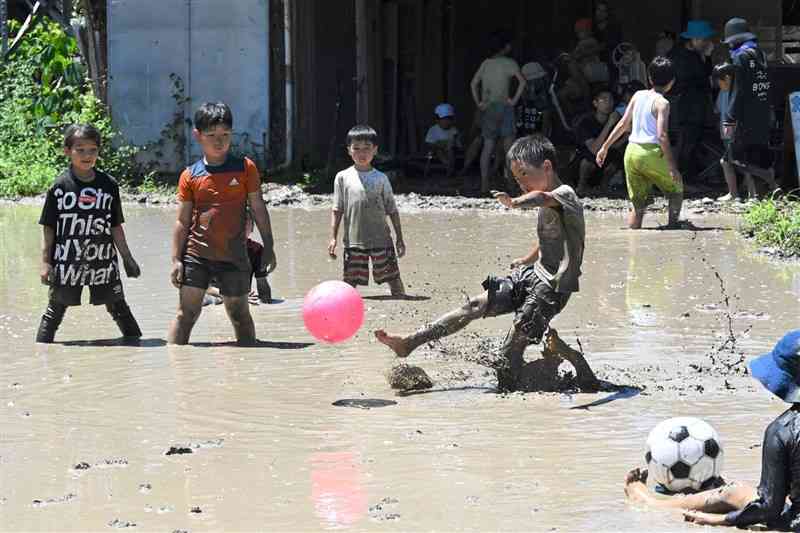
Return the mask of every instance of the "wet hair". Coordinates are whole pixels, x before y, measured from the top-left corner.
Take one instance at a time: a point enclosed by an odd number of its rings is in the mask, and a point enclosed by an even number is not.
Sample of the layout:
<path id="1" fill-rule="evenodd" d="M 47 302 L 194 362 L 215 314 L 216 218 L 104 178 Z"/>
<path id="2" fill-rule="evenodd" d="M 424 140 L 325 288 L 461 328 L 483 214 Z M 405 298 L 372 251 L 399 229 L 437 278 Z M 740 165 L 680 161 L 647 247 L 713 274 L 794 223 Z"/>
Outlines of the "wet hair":
<path id="1" fill-rule="evenodd" d="M 545 160 L 550 160 L 554 168 L 557 166 L 557 155 L 555 147 L 549 139 L 543 135 L 539 134 L 527 135 L 516 140 L 509 149 L 506 156 L 506 162 L 509 166 L 514 162 L 533 167 L 540 168 Z"/>
<path id="2" fill-rule="evenodd" d="M 675 70 L 672 61 L 665 57 L 655 57 L 651 62 L 648 68 L 648 75 L 654 87 L 663 87 L 667 85 L 675 79 Z"/>
<path id="3" fill-rule="evenodd" d="M 490 35 L 489 40 L 490 50 L 492 54 L 496 54 L 502 52 L 508 44 L 509 45 L 513 40 L 513 37 L 509 31 L 505 29 L 497 29 Z"/>
<path id="4" fill-rule="evenodd" d="M 717 81 L 727 78 L 733 79 L 736 71 L 736 67 L 730 63 L 726 62 L 717 65 L 714 67 L 712 75 L 714 80 Z"/>
<path id="5" fill-rule="evenodd" d="M 93 141 L 99 149 L 101 145 L 101 134 L 92 124 L 72 124 L 67 127 L 64 133 L 64 147 L 68 149 L 72 148 L 76 141 L 81 140 Z"/>
<path id="6" fill-rule="evenodd" d="M 233 124 L 233 119 L 231 110 L 229 106 L 222 102 L 205 102 L 196 111 L 194 117 L 194 125 L 196 129 L 202 132 L 207 131 L 219 125 L 232 130 Z"/>
<path id="7" fill-rule="evenodd" d="M 378 135 L 376 130 L 372 127 L 368 125 L 357 125 L 349 129 L 346 140 L 346 144 L 349 148 L 354 142 L 366 142 L 378 146 Z"/>

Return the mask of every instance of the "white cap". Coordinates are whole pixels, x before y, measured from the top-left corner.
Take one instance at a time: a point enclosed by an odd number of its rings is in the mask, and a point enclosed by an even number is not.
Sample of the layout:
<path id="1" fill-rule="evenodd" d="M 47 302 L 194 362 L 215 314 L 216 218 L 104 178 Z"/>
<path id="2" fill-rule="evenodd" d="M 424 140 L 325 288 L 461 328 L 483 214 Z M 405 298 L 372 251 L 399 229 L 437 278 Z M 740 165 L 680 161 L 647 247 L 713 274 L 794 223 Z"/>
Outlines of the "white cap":
<path id="1" fill-rule="evenodd" d="M 440 118 L 455 117 L 455 112 L 454 108 L 451 104 L 447 103 L 442 103 L 437 105 L 434 112 L 437 117 Z"/>
<path id="2" fill-rule="evenodd" d="M 543 67 L 539 63 L 535 62 L 529 62 L 523 66 L 521 70 L 523 77 L 527 80 L 534 80 L 542 78 L 546 76 L 547 74 Z"/>

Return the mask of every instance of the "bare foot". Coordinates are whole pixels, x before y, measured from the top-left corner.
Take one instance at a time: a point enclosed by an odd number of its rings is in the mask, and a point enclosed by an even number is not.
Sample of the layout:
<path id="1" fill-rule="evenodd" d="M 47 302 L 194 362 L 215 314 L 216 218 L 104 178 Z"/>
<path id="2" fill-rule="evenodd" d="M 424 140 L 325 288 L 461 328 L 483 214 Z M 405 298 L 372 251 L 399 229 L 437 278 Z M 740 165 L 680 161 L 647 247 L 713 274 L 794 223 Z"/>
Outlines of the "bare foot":
<path id="1" fill-rule="evenodd" d="M 683 512 L 684 517 L 684 521 L 693 523 L 697 525 L 720 526 L 728 525 L 725 519 L 725 515 L 708 513 L 699 511 L 688 510 Z"/>
<path id="2" fill-rule="evenodd" d="M 624 490 L 627 498 L 631 500 L 646 503 L 649 498 L 648 490 L 646 484 L 648 473 L 646 469 L 635 468 L 626 474 Z"/>
<path id="3" fill-rule="evenodd" d="M 401 337 L 388 335 L 384 330 L 376 330 L 374 334 L 377 340 L 391 349 L 399 357 L 404 358 L 408 356 L 410 352 L 405 345 L 404 341 Z"/>

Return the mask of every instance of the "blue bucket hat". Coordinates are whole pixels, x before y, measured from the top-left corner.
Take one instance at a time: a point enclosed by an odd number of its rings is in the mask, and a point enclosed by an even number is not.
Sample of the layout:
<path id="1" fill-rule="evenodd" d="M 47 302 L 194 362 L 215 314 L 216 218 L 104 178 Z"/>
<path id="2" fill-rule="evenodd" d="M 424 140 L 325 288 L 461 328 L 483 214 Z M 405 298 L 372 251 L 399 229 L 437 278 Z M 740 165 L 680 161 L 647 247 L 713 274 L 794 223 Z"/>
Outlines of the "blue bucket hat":
<path id="1" fill-rule="evenodd" d="M 687 25 L 687 30 L 679 35 L 685 39 L 706 39 L 712 37 L 716 33 L 709 22 L 704 20 L 690 20 Z"/>
<path id="2" fill-rule="evenodd" d="M 788 403 L 800 403 L 800 330 L 795 330 L 786 334 L 775 346 L 772 351 L 758 357 L 751 361 L 749 366 L 752 376 L 756 379 L 768 390 L 783 400 Z"/>

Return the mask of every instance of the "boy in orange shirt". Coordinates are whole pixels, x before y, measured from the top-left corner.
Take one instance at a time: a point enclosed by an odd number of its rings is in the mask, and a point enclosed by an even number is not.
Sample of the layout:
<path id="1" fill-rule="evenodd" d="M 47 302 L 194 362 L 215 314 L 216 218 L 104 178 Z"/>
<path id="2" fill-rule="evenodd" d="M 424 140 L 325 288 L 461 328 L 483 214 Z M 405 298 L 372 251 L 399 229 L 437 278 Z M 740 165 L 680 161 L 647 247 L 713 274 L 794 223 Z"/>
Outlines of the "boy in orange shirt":
<path id="1" fill-rule="evenodd" d="M 251 346 L 256 340 L 254 324 L 249 310 L 248 297 L 251 281 L 251 267 L 247 252 L 245 231 L 246 209 L 249 202 L 253 218 L 263 240 L 262 266 L 271 273 L 276 265 L 270 219 L 261 194 L 258 169 L 251 160 L 230 155 L 233 120 L 231 110 L 225 103 L 204 103 L 195 113 L 193 136 L 202 148 L 203 158 L 189 167 L 181 174 L 178 187 L 179 210 L 173 237 L 173 266 L 170 281 L 181 291 L 178 312 L 170 328 L 167 339 L 170 344 L 187 344 L 193 327 L 201 312 L 204 295 L 212 278 L 217 280 L 225 308 L 234 328 L 238 344 Z"/>

